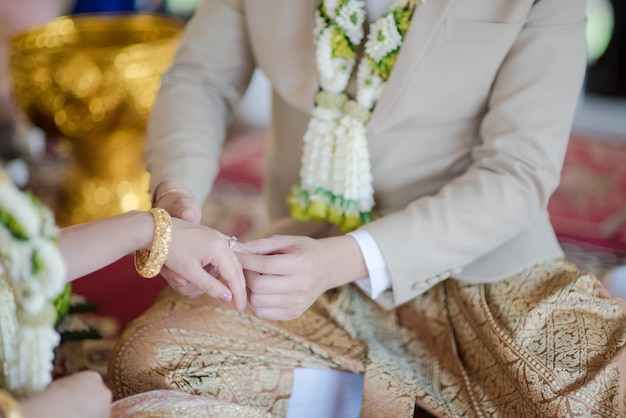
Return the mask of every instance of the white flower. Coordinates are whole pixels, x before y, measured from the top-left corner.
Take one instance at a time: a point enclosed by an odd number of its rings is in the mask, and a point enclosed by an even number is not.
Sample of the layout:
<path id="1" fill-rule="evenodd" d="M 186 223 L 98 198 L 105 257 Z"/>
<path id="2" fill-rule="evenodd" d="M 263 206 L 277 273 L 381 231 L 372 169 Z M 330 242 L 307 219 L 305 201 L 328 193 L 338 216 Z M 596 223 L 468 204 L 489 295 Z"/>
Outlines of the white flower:
<path id="1" fill-rule="evenodd" d="M 340 10 L 335 20 L 337 25 L 343 30 L 352 44 L 356 45 L 360 44 L 364 34 L 363 28 L 363 24 L 365 20 L 366 14 L 364 3 L 363 1 L 351 0 L 346 3 Z"/>
<path id="2" fill-rule="evenodd" d="M 22 327 L 20 331 L 22 343 L 19 349 L 20 353 L 18 358 L 21 359 L 22 367 L 21 374 L 27 378 L 23 383 L 27 391 L 37 391 L 43 389 L 50 383 L 54 357 L 54 347 L 58 344 L 60 339 L 58 333 L 51 327 Z"/>
<path id="3" fill-rule="evenodd" d="M 354 61 L 349 61 L 340 57 L 333 57 L 331 42 L 333 35 L 334 28 L 326 28 L 322 33 L 318 39 L 316 51 L 316 60 L 321 89 L 331 93 L 340 93 L 344 91 L 347 85 L 354 65 Z"/>
<path id="4" fill-rule="evenodd" d="M 356 101 L 368 110 L 371 110 L 380 97 L 385 83 L 378 75 L 373 74 L 370 64 L 367 60 L 362 60 L 357 71 L 357 88 Z"/>
<path id="5" fill-rule="evenodd" d="M 320 106 L 316 106 L 304 137 L 305 144 L 303 153 L 302 164 L 300 172 L 302 188 L 312 193 L 319 188 L 330 190 L 332 178 L 330 165 L 333 160 L 333 156 L 335 136 L 338 121 L 342 113 L 340 109 Z"/>
<path id="6" fill-rule="evenodd" d="M 5 227 L 0 226 L 0 254 L 7 273 L 15 286 L 21 286 L 21 283 L 32 279 L 32 244 L 28 241 L 14 239 L 10 232 Z"/>
<path id="7" fill-rule="evenodd" d="M 41 207 L 40 211 L 42 222 L 41 232 L 42 236 L 49 239 L 53 239 L 59 236 L 59 229 L 55 222 L 54 215 L 49 209 L 45 207 Z"/>
<path id="8" fill-rule="evenodd" d="M 59 342 L 59 337 L 54 328 L 55 309 L 51 301 L 63 291 L 66 273 L 63 259 L 55 243 L 58 232 L 51 212 L 41 206 L 16 188 L 8 179 L 0 178 L 0 208 L 7 213 L 18 226 L 19 236 L 14 235 L 6 222 L 0 225 L 0 286 L 0 380 L 0 387 L 6 387 L 18 396 L 25 396 L 44 388 L 50 383 L 54 348 Z"/>
<path id="9" fill-rule="evenodd" d="M 41 223 L 40 216 L 37 209 L 25 194 L 20 191 L 12 184 L 5 180 L 0 182 L 0 208 L 11 215 L 29 237 L 40 233 Z"/>
<path id="10" fill-rule="evenodd" d="M 322 33 L 328 26 L 326 21 L 322 16 L 319 10 L 316 10 L 314 24 L 314 28 L 313 32 L 316 42 L 318 38 Z"/>
<path id="11" fill-rule="evenodd" d="M 365 46 L 365 53 L 376 62 L 378 62 L 387 55 L 401 46 L 403 40 L 397 28 L 393 15 L 389 13 L 378 19 L 371 25 Z"/>
<path id="12" fill-rule="evenodd" d="M 323 3 L 326 12 L 331 19 L 334 19 L 336 16 L 336 9 L 338 8 L 339 4 L 339 0 L 324 0 Z"/>
<path id="13" fill-rule="evenodd" d="M 341 199 L 333 200 L 333 204 L 340 202 L 341 207 L 332 208 L 331 222 L 339 222 L 336 215 L 347 214 L 370 213 L 374 205 L 374 191 L 366 135 L 366 125 L 371 115 L 371 111 L 383 92 L 386 82 L 380 75 L 374 73 L 381 60 L 398 50 L 403 41 L 396 24 L 392 11 L 400 4 L 404 7 L 423 0 L 391 0 L 387 12 L 370 25 L 370 30 L 364 48 L 364 56 L 358 67 L 356 78 L 356 99 L 338 103 L 334 99 L 340 97 L 347 98 L 345 91 L 356 63 L 356 54 L 347 54 L 345 40 L 354 51 L 363 41 L 364 31 L 363 26 L 366 20 L 365 0 L 323 0 L 324 18 L 319 10 L 315 15 L 314 30 L 318 76 L 321 91 L 316 98 L 316 105 L 305 134 L 300 174 L 300 191 L 308 191 L 310 200 L 323 199 L 327 201 L 329 193 Z M 338 41 L 336 54 L 344 57 L 333 56 L 333 41 Z M 307 203 L 305 198 L 298 198 L 291 203 Z M 386 78 L 391 68 L 386 68 L 383 77 Z M 352 227 L 353 218 L 345 226 Z M 336 35 L 344 39 L 334 39 Z"/>
<path id="14" fill-rule="evenodd" d="M 31 284 L 22 288 L 21 303 L 22 308 L 27 312 L 32 313 L 36 313 L 41 312 L 44 308 L 47 301 L 45 297 L 39 290 L 38 286 Z"/>
<path id="15" fill-rule="evenodd" d="M 42 270 L 39 274 L 38 280 L 45 297 L 51 300 L 56 298 L 64 289 L 66 278 L 66 267 L 63 259 L 58 247 L 46 239 L 38 239 L 33 243 L 34 251 L 36 251 L 42 265 Z"/>

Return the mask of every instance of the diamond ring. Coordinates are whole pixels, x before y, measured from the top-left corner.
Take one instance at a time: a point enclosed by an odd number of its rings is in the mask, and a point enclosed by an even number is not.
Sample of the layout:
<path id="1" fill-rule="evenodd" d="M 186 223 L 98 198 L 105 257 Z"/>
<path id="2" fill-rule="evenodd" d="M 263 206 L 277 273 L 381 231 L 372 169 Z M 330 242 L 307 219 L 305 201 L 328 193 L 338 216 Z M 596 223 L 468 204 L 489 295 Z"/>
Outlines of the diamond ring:
<path id="1" fill-rule="evenodd" d="M 237 244 L 238 240 L 236 236 L 231 236 L 228 241 L 228 247 L 231 249 Z"/>

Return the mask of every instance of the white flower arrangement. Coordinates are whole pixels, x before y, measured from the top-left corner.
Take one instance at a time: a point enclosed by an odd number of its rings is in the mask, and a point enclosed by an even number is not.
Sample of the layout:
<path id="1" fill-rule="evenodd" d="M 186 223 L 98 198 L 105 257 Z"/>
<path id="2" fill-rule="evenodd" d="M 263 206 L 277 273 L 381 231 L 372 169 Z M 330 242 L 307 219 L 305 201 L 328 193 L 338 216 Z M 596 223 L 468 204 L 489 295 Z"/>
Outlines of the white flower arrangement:
<path id="1" fill-rule="evenodd" d="M 17 189 L 6 174 L 0 174 L 0 386 L 19 396 L 25 396 L 44 388 L 50 383 L 55 348 L 60 338 L 54 327 L 57 314 L 53 301 L 62 294 L 66 284 L 66 271 L 64 261 L 56 243 L 59 234 L 52 215 L 36 198 Z"/>
<path id="2" fill-rule="evenodd" d="M 376 62 L 378 62 L 387 55 L 401 46 L 403 39 L 398 30 L 393 14 L 385 14 L 384 16 L 372 23 L 365 46 L 365 53 Z"/>
<path id="3" fill-rule="evenodd" d="M 370 24 L 368 37 L 364 47 L 364 56 L 358 65 L 356 79 L 357 92 L 355 100 L 348 98 L 345 91 L 355 66 L 358 49 L 364 37 L 363 25 L 366 19 L 366 9 L 365 0 L 323 0 L 315 14 L 314 35 L 320 91 L 316 97 L 314 110 L 305 134 L 299 185 L 295 185 L 289 200 L 292 217 L 299 220 L 324 220 L 337 224 L 345 231 L 350 231 L 371 220 L 373 216 L 374 194 L 366 135 L 366 126 L 375 105 L 382 93 L 401 46 L 416 4 L 416 0 L 394 0 L 384 14 Z"/>
<path id="4" fill-rule="evenodd" d="M 364 35 L 363 26 L 366 16 L 365 10 L 360 6 L 358 1 L 348 1 L 339 11 L 336 20 L 337 25 L 345 34 L 352 44 L 357 45 L 360 43 Z"/>

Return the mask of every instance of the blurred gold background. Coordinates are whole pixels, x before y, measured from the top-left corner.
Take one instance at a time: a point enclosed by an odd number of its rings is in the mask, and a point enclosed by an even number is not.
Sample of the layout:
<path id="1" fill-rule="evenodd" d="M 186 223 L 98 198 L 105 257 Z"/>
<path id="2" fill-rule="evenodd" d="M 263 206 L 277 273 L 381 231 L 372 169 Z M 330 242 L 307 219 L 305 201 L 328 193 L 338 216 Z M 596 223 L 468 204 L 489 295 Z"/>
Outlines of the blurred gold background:
<path id="1" fill-rule="evenodd" d="M 153 14 L 86 14 L 61 17 L 17 34 L 9 42 L 9 57 L 13 90 L 18 106 L 28 117 L 32 123 L 42 129 L 48 138 L 55 138 L 66 142 L 71 160 L 61 179 L 58 218 L 60 225 L 69 225 L 122 213 L 132 209 L 145 210 L 151 206 L 148 191 L 148 174 L 144 171 L 143 154 L 147 119 L 160 84 L 161 75 L 172 61 L 184 23 L 180 18 Z"/>

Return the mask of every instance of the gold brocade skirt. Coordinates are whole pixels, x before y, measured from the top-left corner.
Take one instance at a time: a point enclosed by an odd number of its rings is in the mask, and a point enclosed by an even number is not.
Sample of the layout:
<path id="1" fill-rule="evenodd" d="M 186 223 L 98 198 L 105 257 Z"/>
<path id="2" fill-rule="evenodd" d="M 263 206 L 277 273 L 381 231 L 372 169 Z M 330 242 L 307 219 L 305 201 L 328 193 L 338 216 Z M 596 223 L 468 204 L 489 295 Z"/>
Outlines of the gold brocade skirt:
<path id="1" fill-rule="evenodd" d="M 610 296 L 598 280 L 565 260 L 552 260 L 538 264 L 506 280 L 488 284 L 468 284 L 450 278 L 394 311 L 385 311 L 352 285 L 326 292 L 301 318 L 289 321 L 265 321 L 248 314 L 242 314 L 209 297 L 187 299 L 169 290 L 153 307 L 128 327 L 117 345 L 110 363 L 110 383 L 117 398 L 151 390 L 172 388 L 267 411 L 277 416 L 285 416 L 293 382 L 293 369 L 299 367 L 336 369 L 365 374 L 362 418 L 412 417 L 415 404 L 434 415 L 445 417 L 562 417 L 567 416 L 626 417 L 626 302 Z"/>

